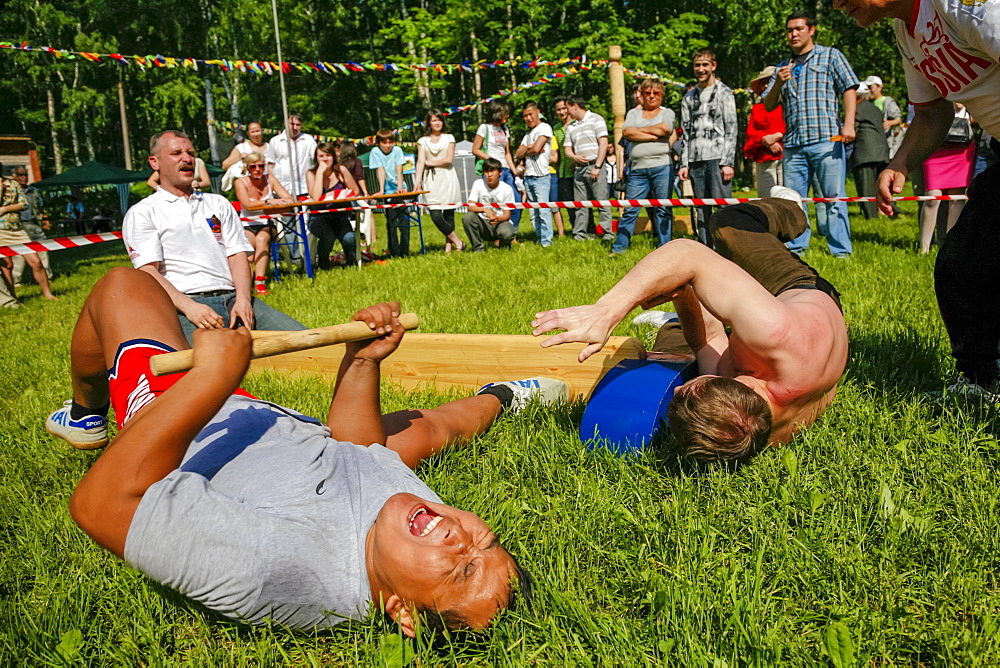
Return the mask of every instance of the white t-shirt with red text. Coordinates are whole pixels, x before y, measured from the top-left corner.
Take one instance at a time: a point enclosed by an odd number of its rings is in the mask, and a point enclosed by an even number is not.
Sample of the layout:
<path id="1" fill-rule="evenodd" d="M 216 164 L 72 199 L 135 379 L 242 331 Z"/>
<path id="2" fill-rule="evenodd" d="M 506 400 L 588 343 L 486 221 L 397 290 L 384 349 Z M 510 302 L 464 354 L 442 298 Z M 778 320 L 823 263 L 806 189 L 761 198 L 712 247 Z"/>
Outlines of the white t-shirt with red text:
<path id="1" fill-rule="evenodd" d="M 913 16 L 909 24 L 897 18 L 894 27 L 898 46 L 903 58 L 909 100 L 917 105 L 943 98 L 964 104 L 981 127 L 995 135 L 1000 132 L 1000 78 L 1000 0 L 986 0 L 967 5 L 960 0 L 915 0 Z"/>

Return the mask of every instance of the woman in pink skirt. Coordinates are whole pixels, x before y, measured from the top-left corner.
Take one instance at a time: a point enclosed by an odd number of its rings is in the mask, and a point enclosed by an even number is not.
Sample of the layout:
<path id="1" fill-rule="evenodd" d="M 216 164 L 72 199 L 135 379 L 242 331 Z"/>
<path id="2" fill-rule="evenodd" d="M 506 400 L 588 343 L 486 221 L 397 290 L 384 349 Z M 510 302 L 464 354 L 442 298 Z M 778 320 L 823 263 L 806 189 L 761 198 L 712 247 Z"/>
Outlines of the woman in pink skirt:
<path id="1" fill-rule="evenodd" d="M 956 117 L 945 143 L 923 163 L 926 195 L 963 195 L 971 182 L 975 150 L 971 125 L 972 120 L 962 104 L 955 103 Z M 920 214 L 920 254 L 926 254 L 929 250 L 934 235 L 939 208 L 941 201 L 929 201 L 923 203 Z M 938 229 L 938 245 L 942 242 L 945 235 L 955 225 L 965 203 L 964 201 L 946 201 L 947 213 L 947 223 L 944 230 Z"/>

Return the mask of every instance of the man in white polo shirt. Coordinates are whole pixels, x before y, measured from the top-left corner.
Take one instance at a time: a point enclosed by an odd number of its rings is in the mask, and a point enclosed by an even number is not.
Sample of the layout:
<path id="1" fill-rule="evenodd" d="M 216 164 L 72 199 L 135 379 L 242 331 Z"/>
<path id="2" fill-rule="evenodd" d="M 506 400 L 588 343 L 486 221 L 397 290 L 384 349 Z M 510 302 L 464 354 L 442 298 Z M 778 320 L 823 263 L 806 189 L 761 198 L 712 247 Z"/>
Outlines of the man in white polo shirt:
<path id="1" fill-rule="evenodd" d="M 183 132 L 169 130 L 154 135 L 150 141 L 149 165 L 160 175 L 160 185 L 154 193 L 128 210 L 123 223 L 123 239 L 134 267 L 150 273 L 163 286 L 180 315 L 181 325 L 189 342 L 195 329 L 235 327 L 241 322 L 251 328 L 270 330 L 293 330 L 306 329 L 302 324 L 251 296 L 250 266 L 246 257 L 254 251 L 246 240 L 240 221 L 231 203 L 222 196 L 194 191 L 195 155 L 193 145 Z"/>
<path id="2" fill-rule="evenodd" d="M 567 99 L 567 107 L 570 117 L 575 120 L 566 131 L 565 144 L 565 154 L 574 164 L 574 198 L 578 201 L 608 198 L 608 186 L 604 165 L 608 150 L 608 133 L 606 119 L 595 113 L 587 110 L 587 101 L 581 97 L 575 96 Z M 574 240 L 585 240 L 592 237 L 589 233 L 591 211 L 585 207 L 575 210 L 573 229 Z M 599 208 L 599 222 L 604 231 L 605 239 L 614 241 L 611 225 L 612 216 L 610 207 Z"/>
<path id="3" fill-rule="evenodd" d="M 515 160 L 524 159 L 524 182 L 528 202 L 547 202 L 551 188 L 550 170 L 551 142 L 553 131 L 550 125 L 541 120 L 539 107 L 533 100 L 524 104 L 522 114 L 529 131 L 524 136 L 514 156 Z M 531 212 L 538 241 L 543 248 L 552 246 L 552 212 L 547 209 L 533 209 Z"/>

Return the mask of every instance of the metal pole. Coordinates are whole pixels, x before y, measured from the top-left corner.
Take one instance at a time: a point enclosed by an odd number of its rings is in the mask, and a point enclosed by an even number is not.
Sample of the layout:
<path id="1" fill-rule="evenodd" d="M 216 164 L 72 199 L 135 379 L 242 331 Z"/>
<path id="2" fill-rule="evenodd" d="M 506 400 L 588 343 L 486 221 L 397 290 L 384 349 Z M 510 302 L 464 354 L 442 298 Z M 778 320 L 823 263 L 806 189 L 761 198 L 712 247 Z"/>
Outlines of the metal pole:
<path id="1" fill-rule="evenodd" d="M 286 139 L 290 159 L 294 190 L 298 190 L 299 182 L 298 168 L 294 143 L 290 137 L 290 129 L 288 125 L 288 118 L 289 114 L 283 69 L 283 60 L 280 39 L 280 33 L 276 0 L 271 0 L 277 56 L 279 65 L 279 80 Z M 303 208 L 296 207 L 299 226 L 299 231 L 303 245 L 306 271 L 309 278 L 314 278 L 311 261 L 308 237 Z M 297 198 L 299 193 L 291 192 L 292 196 Z"/>
<path id="2" fill-rule="evenodd" d="M 129 135 L 129 131 L 122 78 L 121 72 L 119 70 L 118 94 L 122 132 L 125 168 L 132 171 L 132 166 L 131 147 Z"/>

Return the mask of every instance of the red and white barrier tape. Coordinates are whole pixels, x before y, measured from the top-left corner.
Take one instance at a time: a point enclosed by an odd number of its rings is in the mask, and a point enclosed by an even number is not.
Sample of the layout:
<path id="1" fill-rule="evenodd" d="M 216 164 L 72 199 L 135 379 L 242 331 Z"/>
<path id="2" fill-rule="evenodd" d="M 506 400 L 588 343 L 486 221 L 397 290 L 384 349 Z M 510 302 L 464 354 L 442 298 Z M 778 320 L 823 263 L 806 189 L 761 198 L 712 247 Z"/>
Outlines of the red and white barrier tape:
<path id="1" fill-rule="evenodd" d="M 471 205 L 503 209 L 565 209 L 615 207 L 704 206 L 727 205 L 757 201 L 762 198 L 682 198 L 672 199 L 609 200 L 503 203 L 461 203 L 435 206 L 447 208 L 467 207 Z M 0 256 L 9 257 L 43 251 L 52 251 L 88 245 L 122 238 L 122 231 L 116 231 L 18 244 L 0 247 Z M 405 203 L 362 205 L 314 211 L 310 214 L 361 210 L 374 210 L 400 208 L 415 206 L 428 207 L 426 203 L 411 202 Z M 940 195 L 936 196 L 917 196 L 895 197 L 893 201 L 959 201 L 968 199 L 967 195 Z M 830 202 L 867 202 L 876 201 L 876 197 L 841 197 L 837 198 L 801 198 L 805 203 Z M 248 222 L 282 218 L 292 214 L 280 215 L 265 214 L 251 218 L 240 218 Z"/>
<path id="2" fill-rule="evenodd" d="M 762 198 L 682 198 L 674 199 L 606 200 L 543 202 L 498 203 L 459 203 L 440 205 L 433 205 L 444 208 L 454 208 L 467 207 L 471 205 L 501 209 L 566 209 L 616 207 L 705 206 L 728 205 L 757 201 Z M 423 207 L 432 206 L 421 202 L 363 205 L 315 211 L 310 214 L 326 213 L 338 211 L 373 210 L 419 206 Z M 876 197 L 840 197 L 836 198 L 801 198 L 804 203 L 818 203 L 841 202 L 851 203 L 876 201 Z M 893 201 L 918 201 L 967 200 L 967 195 L 941 195 L 939 196 L 916 196 L 896 197 Z M 254 218 L 240 218 L 244 221 L 275 219 L 286 216 L 262 215 Z"/>
<path id="3" fill-rule="evenodd" d="M 113 232 L 99 233 L 64 238 L 48 239 L 41 241 L 34 241 L 24 244 L 17 244 L 6 246 L 0 246 L 0 256 L 10 257 L 45 251 L 54 251 L 83 246 L 109 241 L 122 239 L 122 231 Z"/>

